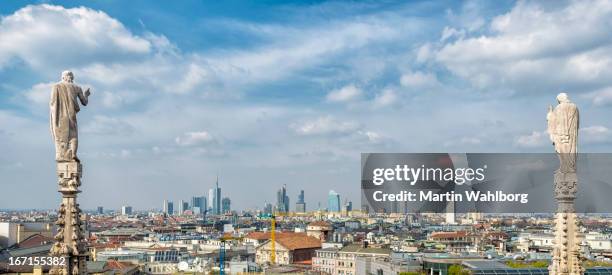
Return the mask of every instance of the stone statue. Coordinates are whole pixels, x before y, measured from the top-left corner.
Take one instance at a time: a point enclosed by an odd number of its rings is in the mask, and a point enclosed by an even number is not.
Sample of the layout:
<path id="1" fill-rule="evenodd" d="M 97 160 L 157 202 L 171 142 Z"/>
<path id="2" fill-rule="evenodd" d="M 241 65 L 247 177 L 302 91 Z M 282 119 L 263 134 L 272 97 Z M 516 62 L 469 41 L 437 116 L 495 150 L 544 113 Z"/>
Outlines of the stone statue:
<path id="1" fill-rule="evenodd" d="M 56 161 L 61 162 L 67 162 L 74 161 L 79 162 L 77 155 L 78 141 L 77 114 L 80 109 L 78 101 L 85 106 L 88 104 L 88 98 L 91 94 L 88 88 L 84 93 L 81 87 L 73 83 L 74 77 L 72 71 L 63 71 L 61 81 L 53 86 L 50 102 L 50 126 L 52 135 L 55 143 L 56 155 Z"/>
<path id="2" fill-rule="evenodd" d="M 560 93 L 557 97 L 558 105 L 555 107 L 549 106 L 547 115 L 548 127 L 548 133 L 558 155 L 560 160 L 560 167 L 559 171 L 564 172 L 576 172 L 577 143 L 579 124 L 579 112 L 577 107 L 574 103 L 570 101 L 566 93 Z"/>

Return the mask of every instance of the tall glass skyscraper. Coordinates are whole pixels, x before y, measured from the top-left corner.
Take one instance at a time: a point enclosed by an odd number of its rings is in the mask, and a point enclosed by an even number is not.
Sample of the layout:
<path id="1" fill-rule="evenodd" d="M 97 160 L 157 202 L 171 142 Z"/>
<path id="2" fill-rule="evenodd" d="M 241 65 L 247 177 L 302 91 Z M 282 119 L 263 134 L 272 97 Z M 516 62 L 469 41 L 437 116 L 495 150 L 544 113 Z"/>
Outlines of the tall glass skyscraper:
<path id="1" fill-rule="evenodd" d="M 194 210 L 194 214 L 199 214 L 203 213 L 206 209 L 207 205 L 207 198 L 204 196 L 195 196 L 197 197 L 192 197 L 191 205 L 192 209 L 193 212 Z"/>
<path id="2" fill-rule="evenodd" d="M 230 211 L 231 211 L 231 201 L 229 197 L 226 197 L 221 200 L 222 204 L 221 209 L 222 207 L 222 213 L 226 213 Z"/>
<path id="3" fill-rule="evenodd" d="M 341 204 L 340 195 L 333 190 L 330 190 L 328 196 L 328 211 L 333 212 L 340 212 L 341 210 Z"/>
<path id="4" fill-rule="evenodd" d="M 166 200 L 164 200 L 163 203 L 163 213 L 167 215 L 173 215 L 173 210 L 174 212 L 173 206 L 173 202 Z"/>
<path id="5" fill-rule="evenodd" d="M 221 189 L 219 186 L 219 182 L 218 175 L 215 186 L 216 187 L 209 190 L 209 199 L 208 197 L 209 203 L 209 207 L 211 210 L 212 214 L 221 214 L 222 209 L 221 202 L 222 198 L 221 197 Z"/>
<path id="6" fill-rule="evenodd" d="M 296 209 L 295 211 L 299 213 L 305 213 L 306 211 L 306 206 L 305 199 L 304 190 L 301 190 L 298 196 L 298 200 L 296 203 Z"/>
<path id="7" fill-rule="evenodd" d="M 289 198 L 287 194 L 286 184 L 285 186 L 284 184 L 282 188 L 278 190 L 277 195 L 277 211 L 283 213 L 289 212 Z"/>

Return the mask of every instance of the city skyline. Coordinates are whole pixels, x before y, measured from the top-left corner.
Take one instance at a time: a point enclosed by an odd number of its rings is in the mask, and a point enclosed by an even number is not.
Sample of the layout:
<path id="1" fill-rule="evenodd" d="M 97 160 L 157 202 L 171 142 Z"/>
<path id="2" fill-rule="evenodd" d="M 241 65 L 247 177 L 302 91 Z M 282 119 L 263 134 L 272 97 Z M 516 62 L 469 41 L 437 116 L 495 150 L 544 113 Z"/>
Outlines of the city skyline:
<path id="1" fill-rule="evenodd" d="M 344 1 L 321 3 L 205 3 L 189 0 L 180 5 L 131 1 L 119 7 L 111 3 L 83 1 L 42 4 L 32 0 L 27 7 L 21 1 L 0 4 L 0 91 L 0 171 L 6 176 L 0 184 L 6 194 L 0 202 L 0 208 L 54 208 L 59 202 L 55 194 L 53 150 L 48 126 L 50 89 L 65 69 L 73 70 L 76 84 L 92 87 L 91 103 L 79 116 L 79 157 L 87 164 L 83 176 L 82 208 L 94 209 L 98 204 L 115 210 L 128 201 L 136 210 L 157 206 L 165 199 L 189 199 L 219 174 L 224 176 L 224 191 L 232 195 L 233 209 L 261 208 L 262 201 L 276 202 L 275 191 L 287 183 L 292 201 L 298 189 L 309 194 L 310 207 L 327 202 L 326 193 L 318 191 L 331 187 L 353 202 L 359 202 L 360 153 L 370 152 L 552 152 L 542 118 L 543 106 L 555 104 L 554 97 L 564 90 L 581 108 L 580 152 L 612 152 L 611 96 L 612 78 L 611 41 L 600 38 L 609 33 L 610 3 L 605 1 L 565 2 L 554 5 L 535 1 L 396 2 L 362 3 Z M 588 22 L 573 11 L 589 14 Z M 65 51 L 67 45 L 79 50 Z"/>

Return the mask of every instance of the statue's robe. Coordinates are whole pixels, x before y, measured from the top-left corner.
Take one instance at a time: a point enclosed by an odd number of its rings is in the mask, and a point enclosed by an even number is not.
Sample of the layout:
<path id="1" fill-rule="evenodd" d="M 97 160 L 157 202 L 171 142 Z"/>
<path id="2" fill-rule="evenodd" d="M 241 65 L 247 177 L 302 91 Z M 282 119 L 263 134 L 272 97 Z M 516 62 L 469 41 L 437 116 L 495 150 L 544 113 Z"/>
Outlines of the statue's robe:
<path id="1" fill-rule="evenodd" d="M 78 144 L 78 133 L 77 120 L 76 116 L 80 109 L 77 100 L 80 100 L 83 105 L 87 105 L 87 97 L 84 96 L 81 88 L 73 83 L 61 82 L 53 86 L 50 103 L 50 123 L 51 131 L 56 147 L 56 161 L 67 161 L 78 160 L 76 156 L 76 152 Z"/>
<path id="2" fill-rule="evenodd" d="M 561 102 L 554 110 L 552 115 L 553 119 L 549 122 L 550 126 L 549 132 L 552 133 L 555 150 L 559 155 L 561 163 L 561 171 L 568 172 L 576 171 L 577 143 L 579 124 L 579 114 L 577 106 L 571 102 Z"/>

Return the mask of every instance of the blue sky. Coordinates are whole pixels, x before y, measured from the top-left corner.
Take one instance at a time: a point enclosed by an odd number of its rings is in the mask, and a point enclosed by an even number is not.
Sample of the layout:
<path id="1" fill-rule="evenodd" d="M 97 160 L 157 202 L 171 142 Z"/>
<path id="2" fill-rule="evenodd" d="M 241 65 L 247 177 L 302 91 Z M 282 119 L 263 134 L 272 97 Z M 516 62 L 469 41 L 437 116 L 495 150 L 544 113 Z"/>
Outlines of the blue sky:
<path id="1" fill-rule="evenodd" d="M 582 110 L 580 151 L 609 152 L 611 147 L 612 63 L 612 4 L 606 1 L 520 2 L 509 1 L 319 2 L 253 1 L 181 1 L 177 3 L 141 1 L 51 1 L 39 2 L 3 1 L 0 5 L 0 151 L 0 171 L 3 175 L 1 208 L 54 208 L 59 201 L 55 191 L 53 149 L 48 127 L 48 93 L 63 69 L 73 70 L 79 84 L 93 89 L 91 104 L 79 114 L 80 154 L 85 166 L 82 206 L 89 209 L 99 205 L 114 209 L 128 203 L 138 209 L 160 208 L 163 199 L 178 200 L 206 194 L 218 172 L 222 188 L 238 209 L 261 207 L 265 201 L 274 201 L 276 189 L 286 183 L 293 203 L 300 189 L 304 189 L 310 210 L 320 202 L 324 205 L 330 188 L 359 205 L 359 160 L 361 152 L 553 152 L 544 132 L 546 108 L 560 91 L 566 91 Z"/>

